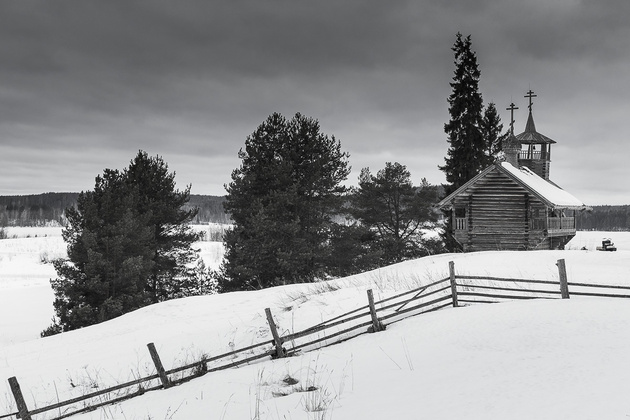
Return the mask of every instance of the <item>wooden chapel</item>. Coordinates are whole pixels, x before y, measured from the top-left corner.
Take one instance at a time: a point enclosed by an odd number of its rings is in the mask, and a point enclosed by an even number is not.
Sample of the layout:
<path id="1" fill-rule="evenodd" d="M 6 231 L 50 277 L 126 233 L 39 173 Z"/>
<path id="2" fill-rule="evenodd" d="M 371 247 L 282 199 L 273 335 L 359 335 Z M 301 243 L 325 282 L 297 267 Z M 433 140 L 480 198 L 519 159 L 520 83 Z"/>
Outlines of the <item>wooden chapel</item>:
<path id="1" fill-rule="evenodd" d="M 529 115 L 524 132 L 514 136 L 513 113 L 516 108 L 513 103 L 506 109 L 511 110 L 510 135 L 503 145 L 505 160 L 491 165 L 441 201 L 435 206 L 448 212 L 447 228 L 464 251 L 562 249 L 576 234 L 576 213 L 590 208 L 549 180 L 551 156 L 551 146 L 555 141 L 536 131 L 532 111 L 532 98 L 537 96 L 530 89 L 525 96 L 529 101 Z"/>

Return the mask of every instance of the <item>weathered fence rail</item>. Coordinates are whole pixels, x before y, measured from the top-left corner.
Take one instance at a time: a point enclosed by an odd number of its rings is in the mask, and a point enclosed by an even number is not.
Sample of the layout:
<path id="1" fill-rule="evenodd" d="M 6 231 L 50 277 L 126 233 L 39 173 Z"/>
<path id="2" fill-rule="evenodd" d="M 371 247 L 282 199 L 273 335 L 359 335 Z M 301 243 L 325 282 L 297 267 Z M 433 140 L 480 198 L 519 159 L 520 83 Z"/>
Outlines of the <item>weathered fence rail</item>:
<path id="1" fill-rule="evenodd" d="M 559 282 L 555 282 L 543 280 L 516 279 L 493 277 L 466 276 L 456 276 L 458 279 L 464 281 L 457 285 L 463 291 L 458 291 L 459 301 L 463 303 L 491 303 L 503 300 L 518 299 L 528 299 L 553 298 L 561 297 L 562 293 L 559 287 Z M 489 299 L 496 299 L 492 301 L 482 300 L 478 298 Z M 545 285 L 554 287 L 544 288 L 540 287 Z M 536 288 L 528 287 L 531 285 L 537 286 Z"/>
<path id="2" fill-rule="evenodd" d="M 630 286 L 595 284 L 568 282 L 564 260 L 557 260 L 559 281 L 464 275 L 456 275 L 454 262 L 449 262 L 449 277 L 376 301 L 371 290 L 366 291 L 368 304 L 327 320 L 303 330 L 282 335 L 278 331 L 271 310 L 266 307 L 265 312 L 272 339 L 166 370 L 163 366 L 154 343 L 147 345 L 157 373 L 40 408 L 28 409 L 16 377 L 8 378 L 18 411 L 0 416 L 0 420 L 13 417 L 30 420 L 36 415 L 55 410 L 60 410 L 51 420 L 58 420 L 141 395 L 149 391 L 168 388 L 214 371 L 226 369 L 264 359 L 287 357 L 306 351 L 338 343 L 365 333 L 382 331 L 389 325 L 409 317 L 441 309 L 450 306 L 457 307 L 463 304 L 492 303 L 515 299 L 568 298 L 572 295 L 579 296 L 629 298 Z"/>

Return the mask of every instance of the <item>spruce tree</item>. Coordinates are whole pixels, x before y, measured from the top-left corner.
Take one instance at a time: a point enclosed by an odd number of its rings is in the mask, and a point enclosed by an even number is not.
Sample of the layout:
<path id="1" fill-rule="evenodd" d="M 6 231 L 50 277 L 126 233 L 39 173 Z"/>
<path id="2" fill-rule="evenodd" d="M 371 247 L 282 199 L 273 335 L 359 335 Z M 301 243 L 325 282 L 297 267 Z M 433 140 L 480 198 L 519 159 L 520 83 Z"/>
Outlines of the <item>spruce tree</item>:
<path id="1" fill-rule="evenodd" d="M 342 152 L 340 144 L 335 138 L 322 134 L 318 121 L 298 114 L 289 120 L 274 112 L 246 139 L 245 148 L 240 151 L 241 166 L 233 171 L 231 183 L 226 186 L 227 195 L 224 207 L 232 218 L 234 228 L 224 236 L 225 255 L 221 270 L 220 284 L 223 291 L 256 289 L 283 284 L 312 281 L 326 273 L 326 245 L 331 235 L 332 217 L 340 206 L 345 187 L 341 185 L 349 173 L 348 155 Z"/>
<path id="2" fill-rule="evenodd" d="M 61 234 L 68 245 L 68 258 L 53 261 L 58 277 L 50 281 L 56 298 L 53 304 L 56 316 L 52 324 L 42 335 L 75 329 L 110 319 L 154 302 L 197 293 L 199 286 L 190 282 L 197 273 L 191 273 L 190 265 L 198 255 L 190 246 L 198 237 L 188 225 L 196 210 L 183 210 L 182 206 L 188 201 L 190 186 L 182 192 L 175 189 L 174 173 L 169 173 L 166 163 L 159 157 L 150 157 L 141 150 L 125 171 L 107 169 L 97 177 L 94 190 L 79 194 L 76 207 L 66 209 L 68 224 Z"/>
<path id="3" fill-rule="evenodd" d="M 499 154 L 503 149 L 503 142 L 507 137 L 509 133 L 507 132 L 502 134 L 503 125 L 494 103 L 490 102 L 486 107 L 483 115 L 481 129 L 486 145 L 486 154 L 487 160 L 485 166 L 492 164 L 497 158 Z"/>
<path id="4" fill-rule="evenodd" d="M 50 281 L 56 298 L 53 303 L 56 316 L 55 324 L 50 331 L 66 331 L 90 325 L 110 319 L 151 303 L 150 295 L 146 289 L 146 282 L 153 268 L 152 254 L 155 248 L 152 233 L 147 223 L 148 215 L 139 214 L 136 208 L 138 197 L 137 191 L 127 191 L 119 171 L 105 170 L 103 176 L 97 176 L 94 190 L 79 194 L 76 208 L 67 208 L 68 225 L 62 232 L 63 238 L 68 244 L 68 260 L 57 260 L 53 261 L 58 277 Z"/>
<path id="5" fill-rule="evenodd" d="M 482 97 L 478 87 L 480 75 L 476 55 L 471 49 L 471 36 L 463 37 L 461 33 L 457 33 L 455 44 L 452 48 L 455 56 L 455 70 L 453 80 L 450 84 L 452 91 L 448 98 L 450 121 L 443 126 L 450 145 L 445 158 L 445 165 L 438 167 L 445 173 L 448 184 L 446 188 L 446 194 L 451 193 L 473 177 L 487 166 L 488 160 L 486 152 L 488 148 L 482 130 L 483 120 L 482 116 L 483 108 Z"/>

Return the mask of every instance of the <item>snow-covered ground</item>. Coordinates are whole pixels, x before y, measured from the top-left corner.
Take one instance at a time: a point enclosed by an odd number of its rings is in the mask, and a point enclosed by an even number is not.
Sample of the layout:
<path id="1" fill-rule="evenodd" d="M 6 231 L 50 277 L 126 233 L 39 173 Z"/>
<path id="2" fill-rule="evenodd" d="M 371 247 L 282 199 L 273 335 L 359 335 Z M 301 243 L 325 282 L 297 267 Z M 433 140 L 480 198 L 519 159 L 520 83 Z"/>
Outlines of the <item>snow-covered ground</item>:
<path id="1" fill-rule="evenodd" d="M 630 365 L 630 300 L 575 298 L 568 300 L 541 300 L 443 309 L 394 324 L 382 333 L 364 335 L 344 343 L 286 359 L 274 360 L 209 374 L 169 390 L 155 391 L 114 406 L 76 416 L 80 419 L 352 419 L 356 418 L 427 419 L 630 419 L 630 381 L 626 380 Z M 47 282 L 56 272 L 45 261 L 65 254 L 65 245 L 59 236 L 49 235 L 0 241 L 0 415 L 15 410 L 6 378 L 17 376 L 30 409 L 152 373 L 153 369 L 146 343 L 154 342 L 167 369 L 271 338 L 263 308 L 270 307 L 282 333 L 299 330 L 366 304 L 365 289 L 373 288 L 376 299 L 447 276 L 449 260 L 455 261 L 457 273 L 557 280 L 556 260 L 565 258 L 569 281 L 630 285 L 630 233 L 579 232 L 565 251 L 493 252 L 437 255 L 334 281 L 335 288 L 314 284 L 285 286 L 261 291 L 188 298 L 153 305 L 102 324 L 44 339 L 36 338 L 52 317 L 52 294 Z M 219 243 L 200 243 L 206 264 L 216 268 L 222 254 Z M 594 250 L 604 237 L 613 239 L 619 252 L 600 252 Z M 299 381 L 289 386 L 287 377 Z"/>

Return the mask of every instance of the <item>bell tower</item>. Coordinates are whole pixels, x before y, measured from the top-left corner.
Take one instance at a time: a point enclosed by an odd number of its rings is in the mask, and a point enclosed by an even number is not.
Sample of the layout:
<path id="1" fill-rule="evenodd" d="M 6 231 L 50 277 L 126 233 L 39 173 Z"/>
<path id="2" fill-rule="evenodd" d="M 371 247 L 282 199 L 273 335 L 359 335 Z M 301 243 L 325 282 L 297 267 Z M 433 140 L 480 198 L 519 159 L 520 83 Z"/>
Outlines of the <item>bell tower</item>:
<path id="1" fill-rule="evenodd" d="M 529 114 L 524 133 L 517 134 L 516 139 L 521 143 L 521 148 L 518 160 L 519 165 L 527 167 L 535 173 L 546 180 L 549 180 L 550 161 L 551 151 L 551 145 L 557 142 L 537 132 L 532 113 L 532 107 L 533 103 L 532 98 L 537 97 L 531 89 L 530 89 L 524 97 L 529 99 L 529 106 L 528 104 Z"/>
<path id="2" fill-rule="evenodd" d="M 513 102 L 509 107 L 505 109 L 511 111 L 510 118 L 510 132 L 508 138 L 504 141 L 503 145 L 503 149 L 505 161 L 509 163 L 513 166 L 517 168 L 519 167 L 519 158 L 521 147 L 521 145 L 514 135 L 514 110 L 518 109 Z"/>

